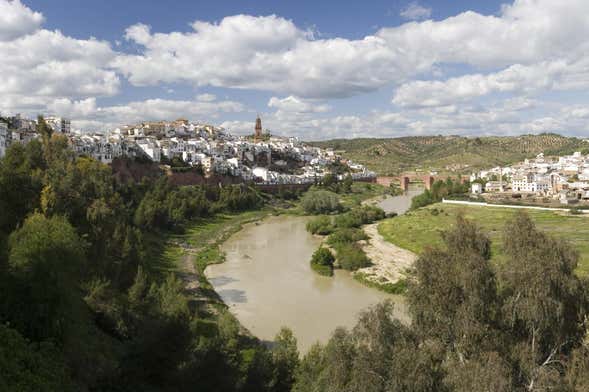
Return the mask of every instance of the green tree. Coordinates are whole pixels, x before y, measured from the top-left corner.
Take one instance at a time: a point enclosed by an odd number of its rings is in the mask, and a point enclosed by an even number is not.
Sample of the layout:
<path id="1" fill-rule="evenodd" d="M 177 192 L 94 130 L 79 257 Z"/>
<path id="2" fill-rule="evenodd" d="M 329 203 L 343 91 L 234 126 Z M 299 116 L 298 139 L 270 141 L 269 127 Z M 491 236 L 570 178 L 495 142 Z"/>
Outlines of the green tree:
<path id="1" fill-rule="evenodd" d="M 416 331 L 424 336 L 435 337 L 445 344 L 462 360 L 468 359 L 472 354 L 495 342 L 495 325 L 499 306 L 495 274 L 489 262 L 490 254 L 490 240 L 474 223 L 459 215 L 455 227 L 442 234 L 446 249 L 432 248 L 425 250 L 415 263 L 416 280 L 409 286 L 408 299 Z"/>
<path id="2" fill-rule="evenodd" d="M 286 392 L 290 391 L 294 382 L 294 374 L 299 362 L 299 353 L 297 347 L 297 341 L 291 330 L 283 327 L 274 339 L 274 344 L 272 348 L 272 360 L 274 368 L 273 386 L 272 390 L 278 392 Z"/>
<path id="3" fill-rule="evenodd" d="M 11 235 L 9 241 L 9 263 L 10 273 L 19 281 L 20 292 L 13 294 L 19 297 L 13 299 L 16 303 L 23 302 L 28 305 L 18 309 L 13 309 L 12 318 L 20 330 L 28 331 L 27 336 L 39 340 L 50 337 L 62 338 L 76 316 L 77 302 L 80 298 L 76 292 L 81 268 L 84 263 L 84 253 L 85 243 L 80 239 L 75 230 L 64 217 L 56 216 L 47 218 L 40 214 L 34 214 L 25 221 L 22 227 Z"/>
<path id="4" fill-rule="evenodd" d="M 39 172 L 43 167 L 44 161 L 39 142 L 32 141 L 26 146 L 16 143 L 7 148 L 6 155 L 0 161 L 0 231 L 7 235 L 15 228 L 22 223 L 26 216 L 39 207 L 39 195 L 42 185 Z"/>
<path id="5" fill-rule="evenodd" d="M 322 214 L 329 213 L 341 210 L 341 207 L 338 195 L 332 192 L 323 190 L 310 190 L 301 199 L 301 205 L 304 211 L 309 214 Z"/>
<path id="6" fill-rule="evenodd" d="M 47 144 L 51 138 L 53 134 L 53 129 L 48 125 L 43 116 L 39 115 L 37 118 L 36 130 L 38 134 L 40 134 L 44 142 L 44 144 Z"/>
<path id="7" fill-rule="evenodd" d="M 521 370 L 521 375 L 518 382 L 527 385 L 528 389 L 547 387 L 559 383 L 558 376 L 562 370 L 562 364 L 558 357 L 566 353 L 582 339 L 584 331 L 581 327 L 584 304 L 584 292 L 580 281 L 574 272 L 577 265 L 578 254 L 568 243 L 551 237 L 539 231 L 527 214 L 520 212 L 506 226 L 504 237 L 504 251 L 507 257 L 503 270 L 504 294 L 505 300 L 504 309 L 505 321 L 509 335 L 515 342 L 511 344 L 515 349 L 513 355 Z"/>
<path id="8" fill-rule="evenodd" d="M 349 174 L 347 174 L 344 178 L 344 179 L 342 183 L 342 191 L 346 193 L 351 193 L 352 191 L 353 179 L 351 175 Z"/>
<path id="9" fill-rule="evenodd" d="M 15 330 L 0 323 L 0 390 L 7 392 L 68 391 L 74 391 L 73 384 L 69 377 L 66 365 L 61 354 L 53 344 L 46 342 L 39 344 L 30 343 Z"/>

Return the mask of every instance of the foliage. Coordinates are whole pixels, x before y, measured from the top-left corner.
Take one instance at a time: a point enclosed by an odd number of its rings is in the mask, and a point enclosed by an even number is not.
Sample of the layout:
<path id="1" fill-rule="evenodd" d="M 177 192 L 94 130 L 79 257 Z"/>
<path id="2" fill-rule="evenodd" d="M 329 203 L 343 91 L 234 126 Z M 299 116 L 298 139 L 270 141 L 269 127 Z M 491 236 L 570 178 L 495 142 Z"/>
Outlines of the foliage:
<path id="1" fill-rule="evenodd" d="M 19 143 L 15 143 L 6 151 L 6 155 L 0 161 L 0 212 L 0 233 L 7 235 L 22 223 L 28 213 L 39 207 L 39 195 L 42 185 L 40 171 L 45 167 L 45 161 L 42 155 L 41 146 L 39 142 L 35 140 L 24 146 Z"/>
<path id="2" fill-rule="evenodd" d="M 364 252 L 361 247 L 356 244 L 350 243 L 341 243 L 335 246 L 337 256 L 337 261 L 339 266 L 345 270 L 354 271 L 361 268 L 367 267 L 371 265 L 370 261 Z"/>
<path id="3" fill-rule="evenodd" d="M 333 264 L 335 259 L 329 248 L 321 247 L 313 253 L 311 260 L 311 267 L 317 272 L 322 275 L 331 276 L 333 275 Z"/>
<path id="4" fill-rule="evenodd" d="M 460 179 L 454 180 L 449 177 L 446 181 L 438 180 L 433 184 L 431 190 L 426 189 L 424 192 L 412 198 L 411 209 L 413 210 L 441 201 L 444 197 L 468 193 L 469 189 L 469 183 L 465 182 L 463 183 Z"/>
<path id="5" fill-rule="evenodd" d="M 430 343 L 418 347 L 418 342 L 408 328 L 392 317 L 393 307 L 391 303 L 385 302 L 362 313 L 357 324 L 351 332 L 338 328 L 325 346 L 315 345 L 303 358 L 297 372 L 297 380 L 292 391 L 300 392 L 323 391 L 425 391 L 442 390 L 442 374 L 438 369 L 443 353 Z"/>
<path id="6" fill-rule="evenodd" d="M 294 391 L 531 391 L 547 390 L 584 391 L 588 384 L 589 355 L 586 326 L 588 285 L 574 275 L 576 255 L 566 244 L 539 231 L 525 214 L 520 213 L 505 225 L 505 253 L 508 257 L 498 271 L 490 262 L 492 245 L 486 233 L 473 222 L 458 215 L 455 225 L 442 233 L 443 246 L 426 249 L 415 264 L 415 275 L 410 281 L 407 295 L 412 322 L 410 328 L 394 319 L 392 305 L 386 302 L 362 313 L 356 326 L 350 331 L 339 329 L 334 332 L 326 345 L 316 345 L 304 356 L 298 369 Z"/>
<path id="7" fill-rule="evenodd" d="M 274 365 L 273 390 L 280 392 L 290 392 L 295 380 L 295 371 L 299 363 L 299 353 L 297 347 L 297 341 L 293 333 L 290 329 L 283 327 L 276 336 L 274 340 L 274 344 L 272 348 L 272 360 Z"/>
<path id="8" fill-rule="evenodd" d="M 343 214 L 336 216 L 334 223 L 335 227 L 340 228 L 350 228 L 359 227 L 365 224 L 369 224 L 385 218 L 385 213 L 381 208 L 369 205 L 363 205 Z"/>
<path id="9" fill-rule="evenodd" d="M 30 304 L 12 315 L 13 322 L 30 337 L 41 340 L 49 338 L 63 339 L 74 315 L 73 297 L 77 281 L 84 263 L 84 245 L 72 226 L 62 217 L 47 218 L 39 214 L 34 214 L 27 219 L 22 226 L 11 235 L 9 242 L 9 271 L 18 284 L 20 296 L 17 300 Z"/>
<path id="10" fill-rule="evenodd" d="M 306 227 L 307 231 L 311 233 L 311 234 L 326 235 L 330 234 L 333 230 L 333 228 L 330 217 L 326 216 L 319 216 L 314 218 L 307 222 Z"/>
<path id="11" fill-rule="evenodd" d="M 189 220 L 208 215 L 212 207 L 209 201 L 207 200 L 205 191 L 199 187 L 191 187 L 173 188 L 165 178 L 158 180 L 151 191 L 149 191 L 141 201 L 135 213 L 134 221 L 137 226 L 146 227 L 173 228 L 173 226 L 180 225 Z"/>
<path id="12" fill-rule="evenodd" d="M 74 391 L 73 384 L 69 378 L 66 366 L 61 355 L 55 346 L 47 341 L 37 344 L 30 343 L 15 330 L 0 323 L 0 390 L 8 392 L 39 391 Z"/>
<path id="13" fill-rule="evenodd" d="M 164 252 L 163 241 L 171 236 L 170 229 L 181 230 L 190 221 L 200 218 L 225 220 L 211 215 L 260 207 L 262 201 L 255 190 L 241 186 L 176 187 L 163 178 L 135 183 L 118 181 L 109 167 L 87 157 L 75 157 L 65 138 L 45 128 L 41 143 L 33 141 L 24 146 L 14 143 L 0 161 L 0 343 L 0 390 L 112 390 L 121 391 L 192 390 L 195 385 L 206 390 L 235 391 L 282 391 L 290 389 L 296 364 L 296 340 L 286 332 L 281 333 L 274 353 L 254 338 L 244 336 L 234 318 L 227 312 L 211 312 L 188 296 L 194 292 L 188 292 Z M 211 259 L 219 256 L 218 247 L 211 245 Z M 199 242 L 203 244 L 210 240 L 207 230 Z M 214 226 L 216 231 L 225 233 L 226 228 L 222 224 Z M 199 294 L 215 298 L 203 287 Z M 252 219 L 248 212 L 240 222 Z"/>
<path id="14" fill-rule="evenodd" d="M 339 229 L 329 235 L 326 242 L 330 245 L 335 246 L 342 243 L 354 243 L 361 240 L 366 240 L 369 238 L 366 234 L 362 229 L 354 228 L 342 228 L 344 229 Z"/>
<path id="15" fill-rule="evenodd" d="M 335 259 L 330 250 L 324 247 L 321 247 L 315 251 L 312 256 L 311 262 L 315 264 L 328 266 L 333 265 L 333 263 Z"/>
<path id="16" fill-rule="evenodd" d="M 339 202 L 339 197 L 333 192 L 322 190 L 309 190 L 301 199 L 301 205 L 304 211 L 308 214 L 322 214 L 340 211 L 341 210 L 341 206 Z"/>

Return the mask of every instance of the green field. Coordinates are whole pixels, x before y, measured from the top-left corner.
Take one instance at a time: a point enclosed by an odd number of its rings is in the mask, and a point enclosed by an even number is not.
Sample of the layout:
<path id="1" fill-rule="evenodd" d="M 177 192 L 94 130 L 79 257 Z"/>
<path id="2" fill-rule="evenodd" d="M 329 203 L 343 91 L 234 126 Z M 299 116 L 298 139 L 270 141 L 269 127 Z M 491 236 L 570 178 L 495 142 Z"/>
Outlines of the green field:
<path id="1" fill-rule="evenodd" d="M 503 231 L 506 224 L 517 210 L 505 208 L 451 205 L 439 203 L 418 210 L 409 212 L 405 215 L 383 221 L 379 227 L 379 231 L 385 239 L 403 248 L 419 253 L 427 246 L 442 245 L 440 232 L 452 226 L 455 222 L 456 215 L 460 212 L 464 213 L 465 217 L 474 221 L 482 227 L 490 237 L 492 242 L 493 261 L 502 262 L 501 246 Z M 536 224 L 538 228 L 557 237 L 566 239 L 580 252 L 578 271 L 580 275 L 589 275 L 589 216 L 567 215 L 557 212 L 546 211 L 526 210 Z M 440 213 L 435 215 L 434 209 Z"/>

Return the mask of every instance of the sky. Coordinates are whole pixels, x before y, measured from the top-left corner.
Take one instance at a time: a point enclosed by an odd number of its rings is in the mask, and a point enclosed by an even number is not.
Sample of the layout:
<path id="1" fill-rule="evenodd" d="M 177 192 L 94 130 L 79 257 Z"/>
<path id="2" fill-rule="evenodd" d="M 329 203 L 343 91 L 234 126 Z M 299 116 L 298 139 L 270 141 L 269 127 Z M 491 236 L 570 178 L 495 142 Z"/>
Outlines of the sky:
<path id="1" fill-rule="evenodd" d="M 0 0 L 0 114 L 53 114 L 72 118 L 72 127 L 86 131 L 102 131 L 143 121 L 173 120 L 180 117 L 221 126 L 236 134 L 252 133 L 255 117 L 260 114 L 265 128 L 274 134 L 298 136 L 305 140 L 359 137 L 393 137 L 409 135 L 510 135 L 548 132 L 586 136 L 589 126 L 589 0 L 516 0 L 512 2 L 451 0 L 293 1 L 259 0 L 208 1 L 92 0 Z"/>

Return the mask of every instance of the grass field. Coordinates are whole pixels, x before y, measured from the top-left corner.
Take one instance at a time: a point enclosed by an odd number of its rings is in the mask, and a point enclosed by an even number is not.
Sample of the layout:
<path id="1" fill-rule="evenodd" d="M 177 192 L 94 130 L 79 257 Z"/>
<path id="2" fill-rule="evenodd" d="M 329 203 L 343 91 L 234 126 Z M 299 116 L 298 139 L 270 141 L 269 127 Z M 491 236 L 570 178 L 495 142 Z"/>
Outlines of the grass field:
<path id="1" fill-rule="evenodd" d="M 379 231 L 384 238 L 394 244 L 419 254 L 426 246 L 442 245 L 440 232 L 452 226 L 455 222 L 456 215 L 461 212 L 469 219 L 473 220 L 479 224 L 490 237 L 492 241 L 493 260 L 500 263 L 502 259 L 501 246 L 504 227 L 516 211 L 512 209 L 491 207 L 461 206 L 438 203 L 406 214 L 402 216 L 383 221 L 379 227 Z M 558 212 L 526 210 L 536 224 L 538 228 L 557 237 L 566 239 L 579 251 L 580 255 L 578 270 L 579 275 L 589 276 L 589 216 L 567 215 Z M 434 211 L 435 209 L 439 212 L 436 216 Z"/>

